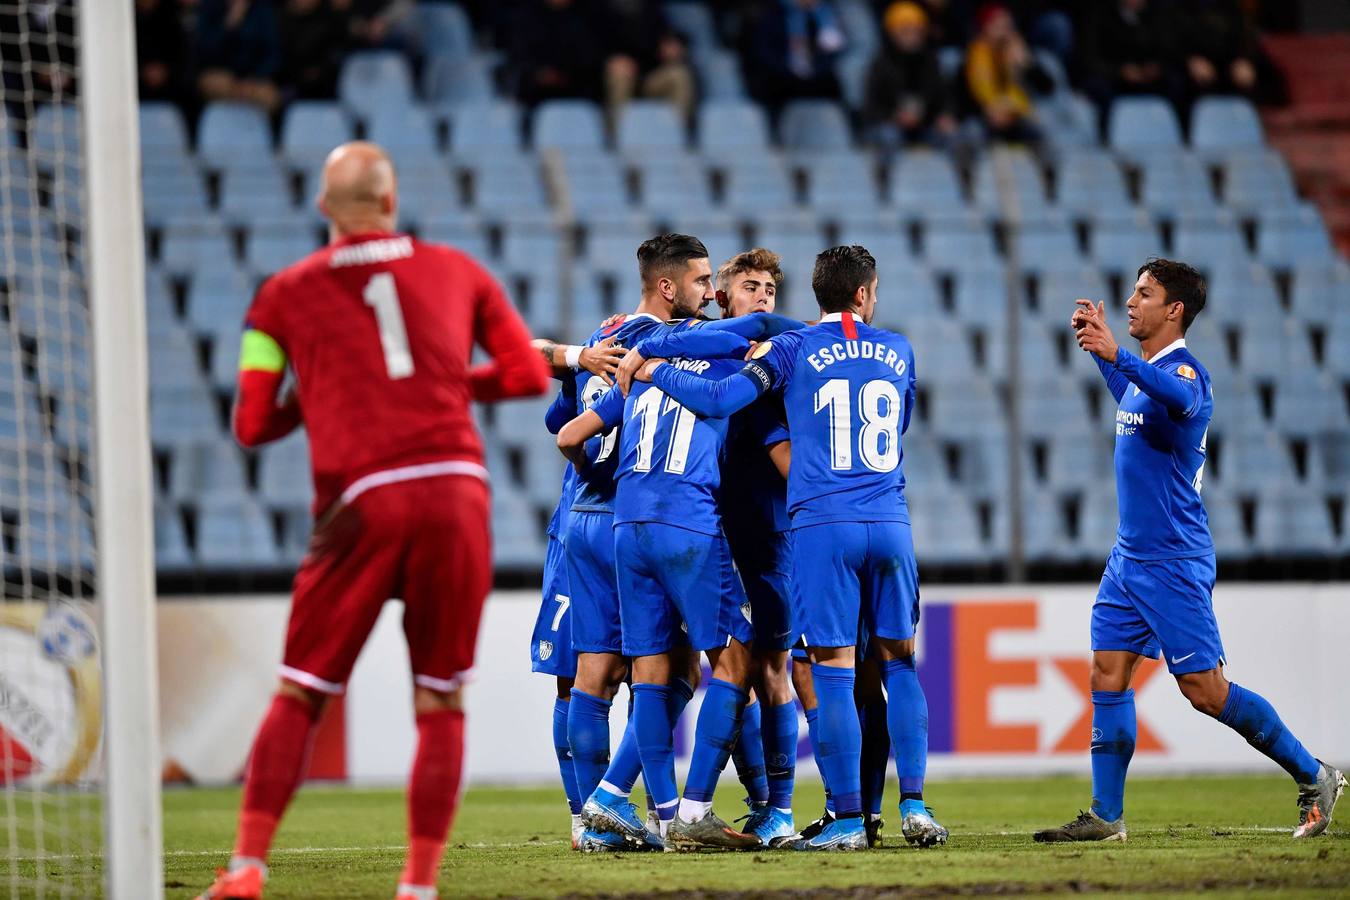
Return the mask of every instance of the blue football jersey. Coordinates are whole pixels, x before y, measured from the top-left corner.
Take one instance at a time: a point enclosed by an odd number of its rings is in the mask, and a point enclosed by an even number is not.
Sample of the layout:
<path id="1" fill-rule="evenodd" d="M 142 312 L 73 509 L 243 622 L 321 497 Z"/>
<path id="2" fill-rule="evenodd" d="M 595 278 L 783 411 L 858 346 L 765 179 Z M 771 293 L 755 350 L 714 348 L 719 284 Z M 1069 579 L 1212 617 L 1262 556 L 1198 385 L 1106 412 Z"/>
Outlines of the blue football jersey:
<path id="1" fill-rule="evenodd" d="M 817 325 L 776 336 L 748 367 L 765 387 L 781 390 L 792 444 L 792 460 L 788 483 L 788 506 L 793 528 L 833 522 L 908 521 L 903 478 L 901 435 L 907 429 L 916 391 L 913 348 L 903 335 L 867 325 L 848 312 L 825 315 Z"/>
<path id="2" fill-rule="evenodd" d="M 768 454 L 768 445 L 788 439 L 782 400 L 779 395 L 765 395 L 732 418 L 723 468 L 721 507 L 724 526 L 728 536 L 750 540 L 770 533 L 787 531 L 792 526 L 788 515 L 786 483 Z"/>
<path id="3" fill-rule="evenodd" d="M 617 496 L 614 506 L 615 524 L 651 522 L 670 524 L 709 535 L 721 534 L 718 498 L 721 482 L 721 468 L 730 420 L 697 416 L 653 385 L 638 383 L 625 401 L 616 387 L 594 408 L 607 425 L 621 421 Z M 704 360 L 683 359 L 671 361 L 677 368 L 717 380 L 740 370 L 744 364 L 737 360 Z"/>
<path id="4" fill-rule="evenodd" d="M 618 430 L 613 429 L 587 442 L 586 452 L 590 463 L 584 472 L 579 473 L 572 507 L 573 511 L 596 512 L 612 512 L 615 493 L 615 477 L 618 465 Z M 614 338 L 617 346 L 631 347 L 654 329 L 664 327 L 665 323 L 650 314 L 629 315 L 614 325 L 597 330 L 587 342 L 587 346 L 593 346 L 608 338 Z M 603 378 L 583 370 L 576 373 L 577 416 L 593 407 L 610 388 Z"/>
<path id="5" fill-rule="evenodd" d="M 1102 366 L 1119 404 L 1115 419 L 1115 465 L 1119 514 L 1117 545 L 1124 556 L 1144 560 L 1196 557 L 1213 553 L 1213 544 L 1200 492 L 1206 455 L 1207 433 L 1214 405 L 1209 374 L 1181 341 L 1147 362 L 1121 349 L 1115 367 Z"/>
<path id="6" fill-rule="evenodd" d="M 566 530 L 567 518 L 573 505 L 577 479 L 575 467 L 569 464 L 564 469 L 560 498 L 550 519 L 546 534 L 551 537 L 560 537 Z"/>

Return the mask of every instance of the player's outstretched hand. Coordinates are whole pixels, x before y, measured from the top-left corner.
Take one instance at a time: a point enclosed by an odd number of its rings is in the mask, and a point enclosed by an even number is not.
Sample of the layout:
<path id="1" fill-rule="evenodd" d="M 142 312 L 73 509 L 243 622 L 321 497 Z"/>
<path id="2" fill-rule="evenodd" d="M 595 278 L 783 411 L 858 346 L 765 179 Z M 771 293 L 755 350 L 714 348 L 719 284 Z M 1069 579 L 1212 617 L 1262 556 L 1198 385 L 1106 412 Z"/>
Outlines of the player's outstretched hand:
<path id="1" fill-rule="evenodd" d="M 613 376 L 626 352 L 624 348 L 616 346 L 613 338 L 608 338 L 591 347 L 584 347 L 579 358 L 579 364 L 583 369 L 601 377 L 608 383 L 613 384 Z"/>
<path id="2" fill-rule="evenodd" d="M 643 362 L 635 375 L 635 379 L 640 382 L 649 383 L 652 381 L 652 374 L 658 367 L 667 362 L 667 360 L 659 358 L 653 358 Z"/>
<path id="3" fill-rule="evenodd" d="M 633 379 L 646 360 L 636 347 L 626 352 L 618 366 L 616 377 L 616 381 L 625 397 L 631 392 Z"/>
<path id="4" fill-rule="evenodd" d="M 1110 329 L 1106 324 L 1104 303 L 1099 303 L 1094 307 L 1090 300 L 1078 300 L 1080 305 L 1074 316 L 1077 342 L 1080 348 L 1097 356 L 1107 362 L 1114 363 L 1118 352 L 1118 345 Z"/>
<path id="5" fill-rule="evenodd" d="M 1091 300 L 1080 298 L 1076 300 L 1076 306 L 1071 317 L 1071 326 L 1075 332 L 1079 331 L 1084 325 L 1089 317 L 1095 315 L 1097 311 L 1095 306 Z"/>

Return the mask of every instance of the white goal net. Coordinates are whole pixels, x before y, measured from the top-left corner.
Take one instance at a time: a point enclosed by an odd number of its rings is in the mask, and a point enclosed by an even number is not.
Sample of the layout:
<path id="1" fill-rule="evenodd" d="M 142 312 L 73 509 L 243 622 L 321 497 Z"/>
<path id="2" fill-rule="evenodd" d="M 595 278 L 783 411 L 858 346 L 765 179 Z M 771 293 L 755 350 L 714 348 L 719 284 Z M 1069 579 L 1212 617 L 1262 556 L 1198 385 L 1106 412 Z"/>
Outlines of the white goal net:
<path id="1" fill-rule="evenodd" d="M 90 248 L 115 223 L 91 215 L 90 179 L 108 181 L 108 168 L 93 176 L 86 139 L 90 104 L 111 88 L 134 93 L 106 106 L 135 110 L 134 80 L 114 74 L 87 75 L 79 44 L 81 32 L 100 33 L 92 22 L 81 22 L 81 4 L 64 0 L 0 0 L 0 407 L 0 562 L 3 566 L 4 602 L 0 606 L 0 785 L 3 807 L 0 897 L 56 897 L 121 896 L 103 835 L 115 809 L 102 787 L 111 782 L 108 719 L 119 710 L 105 705 L 104 672 L 114 668 L 102 652 L 112 633 L 96 625 L 121 612 L 114 585 L 104 583 L 100 552 L 118 552 L 114 541 L 101 548 L 109 517 L 98 515 L 108 493 L 95 490 L 99 477 L 106 477 L 96 396 L 115 396 L 127 385 L 96 383 L 96 318 L 91 312 L 96 301 L 104 319 L 125 318 L 124 310 L 114 304 L 115 283 L 96 291 L 94 273 L 108 270 Z M 118 230 L 139 253 L 139 209 L 112 211 Z M 125 24 L 106 38 L 131 45 L 129 1 L 95 0 L 82 6 L 126 7 Z M 133 503 L 126 509 L 132 538 L 148 529 L 136 520 L 145 513 Z M 157 896 L 159 884 L 142 884 L 145 897 Z M 143 340 L 120 350 L 143 355 Z M 121 305 L 143 302 L 128 295 L 123 282 Z M 129 369 L 143 378 L 144 363 Z M 138 648 L 153 657 L 153 645 Z"/>

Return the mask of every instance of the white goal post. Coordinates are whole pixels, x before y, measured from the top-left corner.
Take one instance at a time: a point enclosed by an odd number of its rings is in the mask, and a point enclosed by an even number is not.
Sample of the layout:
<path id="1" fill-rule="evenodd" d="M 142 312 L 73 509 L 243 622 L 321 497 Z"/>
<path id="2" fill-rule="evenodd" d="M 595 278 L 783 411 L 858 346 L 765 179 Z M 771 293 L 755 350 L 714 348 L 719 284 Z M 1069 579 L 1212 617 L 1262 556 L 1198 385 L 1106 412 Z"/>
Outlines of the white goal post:
<path id="1" fill-rule="evenodd" d="M 151 498 L 144 262 L 134 4 L 125 0 L 80 0 L 78 30 L 86 196 L 86 267 L 91 314 L 95 397 L 97 588 L 103 651 L 105 784 L 104 822 L 106 887 L 111 900 L 155 900 L 163 896 L 163 873 L 152 503 Z"/>

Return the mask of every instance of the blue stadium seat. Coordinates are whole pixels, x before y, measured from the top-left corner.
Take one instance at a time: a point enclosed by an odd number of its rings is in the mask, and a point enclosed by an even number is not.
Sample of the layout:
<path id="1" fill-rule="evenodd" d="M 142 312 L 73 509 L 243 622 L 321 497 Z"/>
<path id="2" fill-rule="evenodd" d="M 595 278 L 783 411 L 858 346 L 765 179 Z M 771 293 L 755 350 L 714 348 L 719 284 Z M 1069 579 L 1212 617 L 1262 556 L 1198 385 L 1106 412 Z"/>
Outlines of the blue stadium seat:
<path id="1" fill-rule="evenodd" d="M 273 534 L 271 521 L 254 499 L 247 496 L 206 501 L 198 509 L 196 544 L 196 557 L 203 568 L 230 568 L 242 566 L 267 567 L 278 566 L 281 562 Z"/>
<path id="2" fill-rule="evenodd" d="M 28 142 L 30 156 L 41 171 L 51 171 L 64 159 L 68 164 L 78 167 L 81 144 L 81 127 L 78 107 L 73 104 L 49 104 L 39 107 L 30 127 Z"/>
<path id="3" fill-rule="evenodd" d="M 262 221 L 254 222 L 244 244 L 244 264 L 248 271 L 257 277 L 270 275 L 294 263 L 320 247 L 321 243 L 317 233 L 311 230 L 297 229 L 294 218 L 283 218 L 272 222 Z"/>
<path id="4" fill-rule="evenodd" d="M 147 156 L 181 156 L 189 153 L 187 129 L 181 112 L 176 105 L 166 102 L 143 102 L 139 107 L 140 140 L 143 154 Z"/>
<path id="5" fill-rule="evenodd" d="M 1009 488 L 1008 442 L 1002 421 L 988 423 L 985 431 L 968 431 L 958 446 L 958 479 L 964 490 L 973 497 L 985 500 L 1006 498 Z"/>
<path id="6" fill-rule="evenodd" d="M 313 489 L 306 436 L 302 429 L 293 434 L 262 449 L 259 455 L 258 480 L 258 497 L 263 504 L 272 508 L 293 508 L 308 509 L 313 503 Z"/>
<path id="7" fill-rule="evenodd" d="M 572 208 L 579 217 L 586 218 L 593 214 L 611 214 L 625 212 L 630 206 L 626 183 L 617 160 L 610 155 L 593 151 L 564 154 L 564 166 L 568 187 L 568 194 Z"/>
<path id="8" fill-rule="evenodd" d="M 991 262 L 983 265 L 964 266 L 955 272 L 953 297 L 957 315 L 965 322 L 972 323 L 987 321 L 1003 321 L 1007 308 L 1007 276 L 1003 266 Z"/>
<path id="9" fill-rule="evenodd" d="M 200 367 L 196 340 L 181 326 L 174 322 L 159 326 L 158 330 L 152 332 L 156 349 L 149 366 L 149 384 L 152 389 L 171 388 L 187 384 L 200 383 Z"/>
<path id="10" fill-rule="evenodd" d="M 450 129 L 450 150 L 457 158 L 482 159 L 503 154 L 516 155 L 522 147 L 522 115 L 519 107 L 512 102 L 498 100 L 458 103 L 446 108 Z"/>
<path id="11" fill-rule="evenodd" d="M 603 120 L 599 106 L 589 101 L 580 100 L 554 100 L 542 102 L 534 112 L 532 120 L 532 144 L 535 148 L 554 147 L 602 150 L 605 142 Z"/>
<path id="12" fill-rule="evenodd" d="M 254 292 L 254 283 L 240 270 L 225 272 L 207 272 L 192 278 L 188 289 L 186 316 L 188 324 L 200 335 L 213 337 L 224 334 L 235 334 L 243 321 Z"/>
<path id="13" fill-rule="evenodd" d="M 365 51 L 351 54 L 344 62 L 339 77 L 337 92 L 341 102 L 361 118 L 367 118 L 382 109 L 406 106 L 413 102 L 412 74 L 407 60 L 401 53 L 390 51 Z"/>
<path id="14" fill-rule="evenodd" d="M 1038 273 L 1048 268 L 1062 268 L 1079 264 L 1083 260 L 1074 226 L 1063 215 L 1056 212 L 1047 211 L 1026 217 L 1015 223 L 1012 229 L 1010 249 L 1015 250 L 1017 266 L 1024 272 Z"/>
<path id="15" fill-rule="evenodd" d="M 185 275 L 206 270 L 230 271 L 235 265 L 233 244 L 228 233 L 218 221 L 205 220 L 180 224 L 170 223 L 165 227 L 160 248 L 160 263 L 166 272 L 172 275 Z"/>
<path id="16" fill-rule="evenodd" d="M 971 387 L 977 400 L 986 384 L 979 383 L 971 339 L 967 331 L 954 322 L 937 320 L 910 324 L 906 332 L 916 352 L 916 367 L 921 366 L 921 377 L 937 391 L 939 382 L 945 385 L 941 392 L 944 397 L 954 397 L 957 387 L 966 387 L 973 380 L 978 382 Z M 947 414 L 938 409 L 938 414 L 930 412 L 928 417 L 936 432 L 946 434 L 942 429 L 958 427 L 957 423 L 945 421 Z M 965 423 L 965 427 L 979 428 L 980 423 Z M 930 349 L 925 352 L 926 348 L 941 348 L 940 353 Z M 948 384 L 952 385 L 950 392 L 944 387 Z"/>
<path id="17" fill-rule="evenodd" d="M 979 523 L 975 510 L 969 500 L 960 493 L 934 490 L 927 493 L 907 491 L 907 496 L 916 552 L 922 559 L 952 563 L 974 563 L 987 561 L 990 555 L 981 541 Z"/>
<path id="18" fill-rule="evenodd" d="M 201 175 L 197 172 L 194 165 L 189 164 L 183 168 L 143 170 L 142 179 L 142 193 L 144 216 L 149 226 L 162 226 L 170 220 L 192 218 L 207 218 L 209 214 L 206 187 Z"/>
<path id="19" fill-rule="evenodd" d="M 272 137 L 266 115 L 258 106 L 240 102 L 215 102 L 207 105 L 198 123 L 197 154 L 206 165 L 213 168 L 228 168 L 234 165 L 256 165 L 272 157 Z"/>
<path id="20" fill-rule="evenodd" d="M 1241 433 L 1223 433 L 1219 453 L 1207 461 L 1207 468 L 1216 468 L 1225 485 L 1244 494 L 1253 493 L 1259 486 L 1292 486 L 1296 481 L 1292 458 L 1289 450 L 1282 439 L 1268 431 Z"/>
<path id="21" fill-rule="evenodd" d="M 1297 263 L 1293 266 L 1290 295 L 1291 313 L 1301 321 L 1310 324 L 1324 324 L 1338 311 L 1345 317 L 1350 318 L 1350 267 L 1345 260 L 1339 258 L 1333 261 L 1305 261 Z"/>
<path id="22" fill-rule="evenodd" d="M 430 116 L 423 107 L 411 105 L 384 107 L 369 114 L 367 118 L 367 138 L 387 149 L 397 168 L 401 169 L 409 165 L 428 165 L 440 162 L 440 152 L 436 132 Z"/>
<path id="23" fill-rule="evenodd" d="M 154 518 L 155 564 L 157 570 L 175 572 L 190 568 L 193 561 L 182 520 L 177 509 L 165 503 L 155 502 Z"/>
<path id="24" fill-rule="evenodd" d="M 842 109 L 831 100 L 794 100 L 787 103 L 782 112 L 779 123 L 779 135 L 781 144 L 789 150 L 812 152 L 849 149 L 853 144 L 847 119 Z"/>
<path id="25" fill-rule="evenodd" d="M 622 152 L 636 157 L 646 153 L 682 150 L 688 145 L 687 134 L 675 107 L 665 101 L 635 100 L 625 105 L 620 115 L 616 138 L 616 146 Z"/>
<path id="26" fill-rule="evenodd" d="M 703 98 L 708 101 L 737 100 L 745 98 L 746 94 L 739 57 L 732 52 L 718 49 L 699 53 L 694 56 L 694 62 L 697 69 Z"/>
<path id="27" fill-rule="evenodd" d="M 690 156 L 658 156 L 633 160 L 639 171 L 641 206 L 650 211 L 665 211 L 689 204 L 702 208 L 709 208 L 713 203 L 710 183 L 706 172 L 698 160 Z"/>
<path id="28" fill-rule="evenodd" d="M 1224 178 L 1224 198 L 1227 205 L 1242 212 L 1256 213 L 1294 206 L 1298 201 L 1297 192 L 1287 164 L 1277 150 L 1252 153 L 1242 153 L 1231 157 L 1223 168 Z"/>
<path id="29" fill-rule="evenodd" d="M 1272 420 L 1282 434 L 1298 437 L 1319 437 L 1324 435 L 1345 434 L 1350 427 L 1343 393 L 1331 377 L 1310 368 L 1287 373 L 1285 377 L 1275 383 L 1274 407 Z"/>
<path id="30" fill-rule="evenodd" d="M 1096 147 L 1099 143 L 1101 132 L 1098 109 L 1090 100 L 1080 94 L 1064 91 L 1050 98 L 1038 100 L 1035 110 L 1035 118 L 1052 147 L 1064 149 Z"/>
<path id="31" fill-rule="evenodd" d="M 755 151 L 765 151 L 769 145 L 769 128 L 766 114 L 761 106 L 745 100 L 715 100 L 702 103 L 697 112 L 697 137 L 699 149 L 706 158 L 713 160 L 735 160 Z"/>
<path id="32" fill-rule="evenodd" d="M 1054 371 L 1044 374 L 1036 369 L 1029 369 L 1037 374 L 1019 381 L 1017 387 L 1022 414 L 1022 429 L 1025 436 L 1047 440 L 1055 435 L 1064 438 L 1078 436 L 1081 442 L 1089 439 L 1090 433 L 1098 430 L 1087 403 L 1087 396 L 1080 386 L 1052 376 Z"/>
<path id="33" fill-rule="evenodd" d="M 1066 328 L 1076 299 L 1085 298 L 1107 302 L 1108 316 L 1116 314 L 1115 304 L 1100 270 L 1092 266 L 1077 266 L 1069 259 L 1064 266 L 1050 265 L 1039 273 L 1037 280 L 1037 299 L 1036 318 L 1054 328 Z"/>
<path id="34" fill-rule="evenodd" d="M 457 3 L 424 0 L 417 5 L 417 26 L 422 46 L 430 53 L 462 56 L 471 53 L 474 47 L 474 39 L 472 25 L 468 15 Z"/>
<path id="35" fill-rule="evenodd" d="M 511 486 L 507 479 L 494 477 L 492 497 L 493 545 L 494 557 L 499 566 L 507 568 L 537 568 L 545 550 L 535 511 L 522 491 Z"/>
<path id="36" fill-rule="evenodd" d="M 636 248 L 645 235 L 653 233 L 654 227 L 650 221 L 642 216 L 632 216 L 611 221 L 599 221 L 591 225 L 587 230 L 585 242 L 585 262 L 590 268 L 610 272 L 632 269 L 636 267 Z"/>
<path id="37" fill-rule="evenodd" d="M 1217 555 L 1224 560 L 1239 560 L 1251 556 L 1251 541 L 1243 524 L 1241 510 L 1238 503 L 1234 498 L 1222 495 L 1216 495 L 1211 491 L 1205 491 L 1205 503 L 1211 533 Z"/>
<path id="38" fill-rule="evenodd" d="M 287 178 L 268 160 L 263 167 L 235 168 L 229 169 L 222 175 L 220 183 L 220 213 L 230 223 L 239 223 L 285 215 L 295 210 L 291 187 Z"/>
<path id="39" fill-rule="evenodd" d="M 1266 433 L 1269 428 L 1257 390 L 1248 378 L 1240 376 L 1225 392 L 1216 395 L 1211 425 L 1211 433 L 1233 438 L 1245 438 Z M 1222 473 L 1228 483 L 1233 482 L 1225 469 Z M 1206 356 L 1201 356 L 1201 363 L 1205 364 Z"/>
<path id="40" fill-rule="evenodd" d="M 1246 98 L 1234 96 L 1226 97 L 1213 96 L 1200 98 L 1196 103 L 1191 114 L 1191 145 L 1201 152 L 1229 153 L 1236 149 L 1249 148 L 1258 148 L 1264 145 L 1264 135 L 1256 110 Z"/>
<path id="41" fill-rule="evenodd" d="M 767 156 L 760 159 L 748 158 L 734 166 L 728 171 L 723 204 L 730 212 L 750 218 L 757 218 L 763 215 L 770 215 L 795 208 L 794 187 L 788 173 L 779 160 Z"/>
<path id="42" fill-rule="evenodd" d="M 889 181 L 889 200 L 902 213 L 922 217 L 931 210 L 947 208 L 965 208 L 957 174 L 948 156 L 928 151 L 918 151 L 904 155 L 892 166 Z"/>
<path id="43" fill-rule="evenodd" d="M 179 444 L 174 449 L 170 463 L 168 485 L 170 498 L 191 503 L 237 498 L 248 493 L 244 462 L 239 450 L 232 444 L 218 439 L 200 443 Z"/>
<path id="44" fill-rule="evenodd" d="M 1112 441 L 1095 422 L 1090 422 L 1092 435 L 1087 437 L 1072 433 L 1050 433 L 1044 441 L 1046 484 L 1059 493 L 1079 493 L 1090 494 L 1096 487 L 1107 486 L 1114 499 L 1114 471 Z M 1115 504 L 1111 503 L 1112 514 L 1116 513 Z M 1024 459 L 1031 453 L 1025 452 Z"/>
<path id="45" fill-rule="evenodd" d="M 499 158 L 484 158 L 472 168 L 474 207 L 490 216 L 542 212 L 548 209 L 548 200 L 538 165 L 532 158 L 507 156 Z"/>
<path id="46" fill-rule="evenodd" d="M 1195 155 L 1169 150 L 1143 153 L 1138 159 L 1141 175 L 1141 205 L 1151 213 L 1171 218 L 1183 212 L 1207 212 L 1217 205 L 1209 169 Z"/>
<path id="47" fill-rule="evenodd" d="M 1245 240 L 1231 214 L 1226 211 L 1184 213 L 1177 219 L 1173 236 L 1173 251 L 1176 257 L 1204 270 L 1209 270 L 1217 266 L 1231 265 L 1246 262 L 1249 258 Z"/>
<path id="48" fill-rule="evenodd" d="M 1272 267 L 1288 269 L 1302 263 L 1332 263 L 1337 257 L 1326 227 L 1318 210 L 1314 205 L 1306 203 L 1287 209 L 1263 210 L 1258 216 L 1257 239 L 1257 257 Z"/>
<path id="49" fill-rule="evenodd" d="M 281 153 L 285 161 L 292 166 L 307 172 L 317 170 L 332 149 L 352 139 L 354 132 L 352 123 L 344 109 L 336 102 L 299 100 L 292 103 L 286 109 L 281 134 Z"/>
<path id="50" fill-rule="evenodd" d="M 1156 225 L 1146 212 L 1139 210 L 1129 210 L 1122 213 L 1103 215 L 1091 222 L 1088 237 L 1088 257 L 1108 272 L 1132 279 L 1140 265 L 1150 257 L 1163 256 L 1163 243 Z"/>
<path id="51" fill-rule="evenodd" d="M 94 543 L 88 516 L 79 507 L 78 500 L 71 494 L 63 491 L 64 495 L 53 495 L 49 504 L 28 507 L 20 510 L 17 555 L 28 566 L 37 571 L 58 572 L 92 569 L 94 564 Z"/>
<path id="52" fill-rule="evenodd" d="M 491 255 L 488 237 L 481 225 L 472 215 L 462 215 L 423 219 L 419 224 L 419 237 L 423 240 L 449 245 L 456 248 L 481 261 L 487 260 Z"/>
<path id="53" fill-rule="evenodd" d="M 692 47 L 700 48 L 712 45 L 717 39 L 717 27 L 708 5 L 697 0 L 679 0 L 679 2 L 667 2 L 662 4 L 662 10 L 667 21 L 672 28 L 682 34 Z"/>
<path id="54" fill-rule="evenodd" d="M 1139 152 L 1159 147 L 1176 147 L 1181 145 L 1181 130 L 1175 111 L 1169 102 L 1161 97 L 1145 96 L 1122 96 L 1113 101 L 1108 118 L 1108 142 L 1111 147 L 1127 153 Z"/>
<path id="55" fill-rule="evenodd" d="M 1063 562 L 1076 556 L 1068 529 L 1068 522 L 1064 501 L 1050 493 L 1030 488 L 1023 493 L 1023 505 L 1021 511 L 1023 527 L 1023 546 L 1027 559 L 1033 562 Z"/>
<path id="56" fill-rule="evenodd" d="M 1323 435 L 1311 442 L 1309 458 L 1310 481 L 1330 486 L 1350 484 L 1350 434 L 1343 433 Z"/>
<path id="57" fill-rule="evenodd" d="M 1214 267 L 1210 273 L 1207 288 L 1207 302 L 1203 315 L 1213 321 L 1223 324 L 1251 326 L 1258 331 L 1281 328 L 1285 319 L 1274 281 L 1266 267 L 1258 263 L 1243 261 Z"/>
<path id="58" fill-rule="evenodd" d="M 923 266 L 903 257 L 878 258 L 879 294 L 874 321 L 878 326 L 908 334 L 911 329 L 921 327 L 927 323 L 944 319 L 947 315 L 942 308 L 938 287 L 931 273 Z M 793 309 L 802 316 L 808 315 L 813 297 L 809 283 L 804 286 L 805 302 L 796 304 Z"/>
<path id="59" fill-rule="evenodd" d="M 532 223 L 522 223 L 506 228 L 503 235 L 502 262 L 510 272 L 543 273 L 555 276 L 561 267 L 561 253 L 562 243 L 559 233 L 551 226 Z"/>
<path id="60" fill-rule="evenodd" d="M 714 265 L 727 259 L 746 248 L 744 231 L 729 214 L 713 211 L 703 213 L 681 214 L 672 217 L 667 224 L 672 231 L 697 236 L 709 250 L 710 262 L 717 261 Z"/>
<path id="61" fill-rule="evenodd" d="M 1261 492 L 1256 508 L 1254 544 L 1256 549 L 1266 555 L 1273 556 L 1320 557 L 1333 555 L 1337 548 L 1330 511 L 1324 498 L 1312 492 L 1290 486 L 1282 489 L 1275 486 Z"/>
<path id="62" fill-rule="evenodd" d="M 1273 383 L 1288 379 L 1298 372 L 1310 370 L 1314 366 L 1309 346 L 1292 323 L 1274 319 L 1262 319 L 1256 314 L 1249 319 L 1239 319 L 1237 333 L 1239 371 L 1245 376 L 1263 383 Z"/>
<path id="63" fill-rule="evenodd" d="M 179 370 L 178 383 L 161 387 L 151 385 L 150 400 L 151 440 L 156 447 L 171 447 L 178 444 L 196 441 L 220 440 L 224 437 L 215 399 L 193 370 Z"/>
<path id="64" fill-rule="evenodd" d="M 399 171 L 399 217 L 402 222 L 409 224 L 417 223 L 446 214 L 460 205 L 459 188 L 449 168 L 440 160 L 427 159 L 421 162 L 402 166 Z"/>
<path id="65" fill-rule="evenodd" d="M 989 214 L 1016 214 L 1021 217 L 1035 216 L 1043 212 L 1048 205 L 1043 174 L 1034 156 L 1026 150 L 1010 150 L 999 148 L 981 157 L 975 167 L 973 186 L 973 206 Z M 1015 204 L 1015 209 L 1005 209 L 1003 190 L 1010 190 L 1014 195 L 1009 201 Z M 1006 186 L 1000 183 L 1000 172 L 1007 170 L 1008 180 Z"/>
<path id="66" fill-rule="evenodd" d="M 808 206 L 821 213 L 849 215 L 860 210 L 870 212 L 877 209 L 881 201 L 881 193 L 875 180 L 872 161 L 867 155 L 851 150 L 824 154 L 813 164 L 807 167 L 808 183 L 807 198 Z"/>
<path id="67" fill-rule="evenodd" d="M 464 55 L 435 52 L 424 60 L 421 78 L 421 95 L 427 102 L 440 104 L 473 101 L 487 101 L 492 99 L 494 88 L 489 60 L 477 55 Z"/>
<path id="68" fill-rule="evenodd" d="M 45 418 L 37 397 L 28 383 L 12 380 L 14 369 L 12 367 L 0 383 L 0 441 L 16 442 L 21 440 L 31 446 L 40 446 L 47 436 Z"/>
<path id="69" fill-rule="evenodd" d="M 931 221 L 924 230 L 923 251 L 925 260 L 937 270 L 954 270 L 969 266 L 986 266 L 995 262 L 997 258 L 991 231 L 977 216 L 972 215 L 963 220 L 957 219 Z"/>
<path id="70" fill-rule="evenodd" d="M 212 335 L 208 379 L 212 387 L 218 390 L 231 392 L 235 390 L 239 375 L 238 364 L 244 323 L 240 320 L 230 324 L 223 321 L 218 323 Z"/>
<path id="71" fill-rule="evenodd" d="M 864 106 L 866 98 L 866 81 L 874 56 L 855 50 L 847 50 L 834 61 L 834 71 L 840 86 L 841 99 L 848 109 L 858 111 Z"/>
<path id="72" fill-rule="evenodd" d="M 1323 355 L 1327 370 L 1342 380 L 1350 380 L 1350 316 L 1343 314 L 1332 318 L 1327 330 Z"/>
<path id="73" fill-rule="evenodd" d="M 1131 205 L 1123 174 L 1113 158 L 1100 151 L 1078 151 L 1071 154 L 1058 165 L 1057 207 L 1081 217 L 1091 216 L 1101 210 L 1126 208 Z"/>

